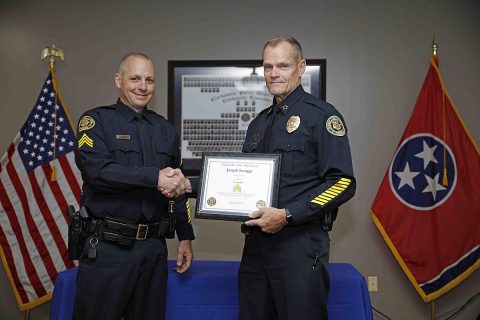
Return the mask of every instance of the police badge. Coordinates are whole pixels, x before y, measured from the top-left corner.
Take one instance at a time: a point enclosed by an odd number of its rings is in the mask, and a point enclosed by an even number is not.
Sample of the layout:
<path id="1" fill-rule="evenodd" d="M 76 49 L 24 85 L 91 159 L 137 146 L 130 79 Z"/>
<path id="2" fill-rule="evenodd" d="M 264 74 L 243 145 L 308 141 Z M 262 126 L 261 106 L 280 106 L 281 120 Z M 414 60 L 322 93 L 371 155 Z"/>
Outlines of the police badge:
<path id="1" fill-rule="evenodd" d="M 300 123 L 300 117 L 298 116 L 291 116 L 288 120 L 286 125 L 286 129 L 288 133 L 292 133 L 294 131 L 299 127 Z"/>

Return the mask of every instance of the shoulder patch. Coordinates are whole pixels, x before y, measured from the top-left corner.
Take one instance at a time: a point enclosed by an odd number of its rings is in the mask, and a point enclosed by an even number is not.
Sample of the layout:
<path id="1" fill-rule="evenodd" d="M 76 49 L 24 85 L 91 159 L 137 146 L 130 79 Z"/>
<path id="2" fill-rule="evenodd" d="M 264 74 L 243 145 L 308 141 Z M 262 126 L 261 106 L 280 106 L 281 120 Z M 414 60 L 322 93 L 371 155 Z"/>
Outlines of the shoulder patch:
<path id="1" fill-rule="evenodd" d="M 91 116 L 87 115 L 81 118 L 79 124 L 79 132 L 80 132 L 93 128 L 95 125 L 95 121 Z"/>
<path id="2" fill-rule="evenodd" d="M 326 127 L 327 131 L 333 135 L 338 136 L 344 136 L 346 132 L 344 124 L 338 116 L 333 115 L 328 118 L 326 122 Z"/>

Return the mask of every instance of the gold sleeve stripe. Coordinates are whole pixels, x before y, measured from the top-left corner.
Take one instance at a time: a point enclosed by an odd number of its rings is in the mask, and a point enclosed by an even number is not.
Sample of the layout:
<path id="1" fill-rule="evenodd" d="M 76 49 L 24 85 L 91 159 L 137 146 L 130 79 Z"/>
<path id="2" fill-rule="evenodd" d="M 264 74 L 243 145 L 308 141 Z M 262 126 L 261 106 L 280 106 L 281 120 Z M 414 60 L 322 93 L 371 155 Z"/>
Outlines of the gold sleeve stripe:
<path id="1" fill-rule="evenodd" d="M 326 197 L 324 196 L 318 196 L 314 199 L 318 199 L 316 200 L 327 202 L 333 199 L 333 198 Z"/>
<path id="2" fill-rule="evenodd" d="M 323 198 L 327 200 L 331 200 L 335 198 L 335 196 L 333 196 L 329 195 L 324 192 L 325 193 L 320 194 L 322 195 L 317 196 L 317 198 Z"/>
<path id="3" fill-rule="evenodd" d="M 319 201 L 315 199 L 314 198 L 311 202 L 318 204 L 322 206 L 327 202 L 325 202 Z"/>
<path id="4" fill-rule="evenodd" d="M 329 191 L 331 190 L 326 190 L 325 193 L 333 197 L 335 197 L 341 192 L 334 191 L 336 192 Z"/>
<path id="5" fill-rule="evenodd" d="M 334 190 L 340 192 L 344 190 L 340 188 L 339 188 L 334 185 L 335 186 L 330 187 L 330 190 Z"/>
<path id="6" fill-rule="evenodd" d="M 350 185 L 351 181 L 351 179 L 345 178 L 341 178 L 340 180 L 328 189 L 311 200 L 311 202 L 319 205 L 323 206 L 335 198 L 343 192 Z"/>
<path id="7" fill-rule="evenodd" d="M 340 187 L 344 186 L 348 186 L 349 184 L 350 183 L 341 182 L 339 181 L 336 185 Z"/>
<path id="8" fill-rule="evenodd" d="M 187 198 L 186 205 L 188 219 L 188 223 L 191 223 L 191 219 L 190 208 L 188 199 Z"/>

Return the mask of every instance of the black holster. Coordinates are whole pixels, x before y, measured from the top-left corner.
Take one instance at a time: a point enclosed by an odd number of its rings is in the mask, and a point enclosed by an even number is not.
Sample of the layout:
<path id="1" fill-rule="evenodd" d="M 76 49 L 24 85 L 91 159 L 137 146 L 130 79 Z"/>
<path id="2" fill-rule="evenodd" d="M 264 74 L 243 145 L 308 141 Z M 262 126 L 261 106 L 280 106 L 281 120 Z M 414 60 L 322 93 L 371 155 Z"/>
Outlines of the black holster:
<path id="1" fill-rule="evenodd" d="M 335 208 L 325 214 L 324 217 L 323 221 L 322 226 L 325 231 L 331 231 L 333 226 L 333 222 L 336 220 L 338 213 L 339 208 Z"/>
<path id="2" fill-rule="evenodd" d="M 87 229 L 89 218 L 88 212 L 86 210 L 83 206 L 79 211 L 75 211 L 74 206 L 68 204 L 66 211 L 69 219 L 68 236 L 68 260 L 78 260 L 79 257 L 83 250 L 85 240 L 89 233 Z"/>

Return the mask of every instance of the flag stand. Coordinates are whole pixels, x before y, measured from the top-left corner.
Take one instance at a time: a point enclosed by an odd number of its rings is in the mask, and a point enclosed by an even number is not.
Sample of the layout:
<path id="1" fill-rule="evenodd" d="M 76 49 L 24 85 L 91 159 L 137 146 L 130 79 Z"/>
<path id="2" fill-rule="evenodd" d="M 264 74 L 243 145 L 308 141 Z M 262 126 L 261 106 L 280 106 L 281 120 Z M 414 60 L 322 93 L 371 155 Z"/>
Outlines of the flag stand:
<path id="1" fill-rule="evenodd" d="M 30 310 L 26 310 L 25 313 L 25 320 L 30 320 Z"/>

